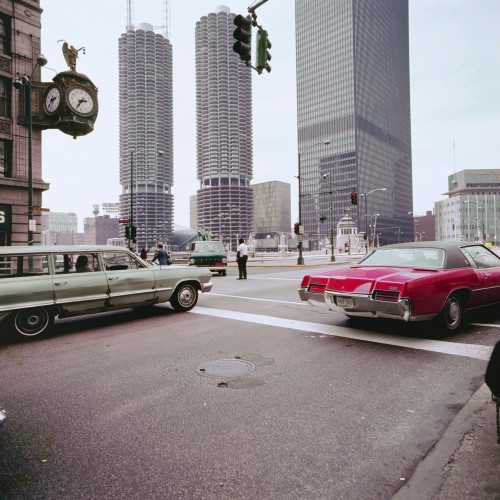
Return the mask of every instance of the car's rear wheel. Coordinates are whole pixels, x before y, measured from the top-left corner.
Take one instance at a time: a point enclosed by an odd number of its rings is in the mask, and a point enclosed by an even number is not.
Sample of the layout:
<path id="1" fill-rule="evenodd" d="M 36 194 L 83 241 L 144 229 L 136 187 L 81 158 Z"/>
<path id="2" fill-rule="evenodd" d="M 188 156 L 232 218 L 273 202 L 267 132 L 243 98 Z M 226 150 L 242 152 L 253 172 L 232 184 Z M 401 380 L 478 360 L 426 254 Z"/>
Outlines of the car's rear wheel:
<path id="1" fill-rule="evenodd" d="M 53 323 L 54 317 L 50 310 L 44 307 L 35 307 L 37 308 L 22 309 L 14 313 L 11 318 L 13 330 L 17 337 L 23 339 L 39 337 L 46 333 Z"/>
<path id="2" fill-rule="evenodd" d="M 451 295 L 446 301 L 443 307 L 441 315 L 441 323 L 445 326 L 447 330 L 452 331 L 459 329 L 462 323 L 463 315 L 463 306 L 459 298 L 455 295 Z"/>
<path id="3" fill-rule="evenodd" d="M 190 310 L 196 305 L 198 298 L 198 293 L 195 287 L 191 284 L 181 284 L 176 289 L 174 293 L 170 299 L 170 303 L 174 309 L 179 312 L 185 312 Z"/>

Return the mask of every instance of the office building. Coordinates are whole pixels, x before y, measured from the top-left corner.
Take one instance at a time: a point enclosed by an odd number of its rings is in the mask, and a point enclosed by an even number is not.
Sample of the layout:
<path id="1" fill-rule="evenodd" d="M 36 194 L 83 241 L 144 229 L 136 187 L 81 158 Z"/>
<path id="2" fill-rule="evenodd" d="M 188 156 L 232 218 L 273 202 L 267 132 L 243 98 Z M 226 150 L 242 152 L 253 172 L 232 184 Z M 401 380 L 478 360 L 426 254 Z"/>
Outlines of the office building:
<path id="1" fill-rule="evenodd" d="M 290 186 L 288 183 L 277 181 L 270 181 L 262 183 L 252 184 L 252 188 L 254 193 L 254 221 L 253 232 L 261 234 L 279 234 L 283 233 L 288 236 L 291 234 L 291 209 Z"/>
<path id="2" fill-rule="evenodd" d="M 367 1 L 363 0 L 296 0 L 297 93 L 298 149 L 300 161 L 301 221 L 304 228 L 304 248 L 313 247 L 329 233 L 329 224 L 321 224 L 318 220 L 332 208 L 334 228 L 344 216 L 351 216 L 360 231 L 364 232 L 376 217 L 380 244 L 392 243 L 399 239 L 413 241 L 412 188 L 409 57 L 408 0 Z M 358 194 L 357 205 L 350 204 L 353 191 Z"/>
<path id="3" fill-rule="evenodd" d="M 197 228 L 209 230 L 214 238 L 220 240 L 234 248 L 237 236 L 248 238 L 253 226 L 253 192 L 250 184 L 253 174 L 252 141 L 252 90 L 251 71 L 232 49 L 235 15 L 226 7 L 219 7 L 216 12 L 203 17 L 196 24 L 195 35 L 196 87 L 197 163 L 197 177 L 200 183 L 197 193 Z"/>
<path id="4" fill-rule="evenodd" d="M 129 23 L 126 33 L 122 34 L 119 40 L 119 104 L 120 126 L 120 183 L 122 187 L 120 198 L 120 209 L 121 219 L 130 219 L 132 225 L 137 228 L 137 242 L 135 248 L 150 248 L 159 241 L 167 242 L 171 238 L 173 217 L 173 196 L 171 191 L 173 183 L 173 100 L 172 77 L 172 47 L 168 39 L 162 35 L 155 33 L 152 25 L 144 23 L 136 27 Z M 126 225 L 122 225 L 122 234 Z"/>
<path id="5" fill-rule="evenodd" d="M 41 245 L 71 245 L 84 244 L 83 233 L 78 233 L 78 222 L 76 213 L 57 212 L 53 212 L 43 212 L 41 218 Z"/>
<path id="6" fill-rule="evenodd" d="M 500 169 L 471 169 L 458 172 L 448 177 L 448 190 L 445 194 L 449 198 L 435 203 L 435 222 L 436 240 L 443 240 L 481 241 L 497 247 L 500 234 Z"/>
<path id="7" fill-rule="evenodd" d="M 84 218 L 84 234 L 85 244 L 106 245 L 109 238 L 118 238 L 120 232 L 119 221 L 116 217 L 111 218 L 108 214 L 103 216 L 99 216 Z"/>

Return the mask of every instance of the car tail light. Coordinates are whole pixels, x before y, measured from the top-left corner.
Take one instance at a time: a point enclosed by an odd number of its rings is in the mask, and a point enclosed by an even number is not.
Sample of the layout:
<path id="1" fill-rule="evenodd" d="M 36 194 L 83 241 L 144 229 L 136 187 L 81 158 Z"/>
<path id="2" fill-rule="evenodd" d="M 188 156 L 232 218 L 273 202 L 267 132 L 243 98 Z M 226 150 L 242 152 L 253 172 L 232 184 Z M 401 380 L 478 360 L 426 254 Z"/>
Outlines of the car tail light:
<path id="1" fill-rule="evenodd" d="M 397 302 L 399 299 L 399 292 L 383 290 L 375 290 L 373 294 L 373 298 L 376 300 L 393 302 Z"/>
<path id="2" fill-rule="evenodd" d="M 324 284 L 312 283 L 309 287 L 308 291 L 312 293 L 318 293 L 323 294 L 326 288 L 326 284 Z"/>
<path id="3" fill-rule="evenodd" d="M 301 282 L 300 288 L 307 288 L 309 284 L 310 280 L 310 276 L 306 275 L 307 276 L 304 276 Z"/>

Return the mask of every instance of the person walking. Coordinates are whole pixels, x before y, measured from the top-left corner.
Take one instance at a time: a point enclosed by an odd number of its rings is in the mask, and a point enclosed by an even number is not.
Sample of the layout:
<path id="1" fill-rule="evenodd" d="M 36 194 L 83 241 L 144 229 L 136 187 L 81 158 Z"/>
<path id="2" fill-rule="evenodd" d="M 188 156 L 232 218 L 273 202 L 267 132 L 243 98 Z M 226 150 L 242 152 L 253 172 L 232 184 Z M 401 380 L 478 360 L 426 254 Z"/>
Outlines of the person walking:
<path id="1" fill-rule="evenodd" d="M 158 243 L 157 247 L 157 251 L 154 256 L 152 260 L 153 264 L 157 259 L 160 265 L 168 265 L 169 263 L 167 253 L 165 249 L 164 250 L 163 245 L 162 243 Z"/>
<path id="2" fill-rule="evenodd" d="M 247 279 L 247 271 L 246 266 L 248 258 L 248 246 L 244 243 L 244 239 L 239 239 L 239 245 L 237 248 L 237 259 L 239 275 L 238 279 Z"/>

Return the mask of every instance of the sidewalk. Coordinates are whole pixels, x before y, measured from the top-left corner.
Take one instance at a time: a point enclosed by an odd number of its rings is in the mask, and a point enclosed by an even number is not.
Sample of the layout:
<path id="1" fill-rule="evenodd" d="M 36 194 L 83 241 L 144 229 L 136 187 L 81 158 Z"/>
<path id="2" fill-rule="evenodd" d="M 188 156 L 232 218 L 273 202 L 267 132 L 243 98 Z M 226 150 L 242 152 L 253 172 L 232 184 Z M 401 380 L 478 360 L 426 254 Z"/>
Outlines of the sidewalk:
<path id="1" fill-rule="evenodd" d="M 451 500 L 462 499 L 473 500 L 500 499 L 500 446 L 497 442 L 496 421 L 496 406 L 491 397 L 491 393 L 484 383 L 472 396 L 465 406 L 459 411 L 435 446 L 417 467 L 412 476 L 393 498 L 393 500 Z"/>

